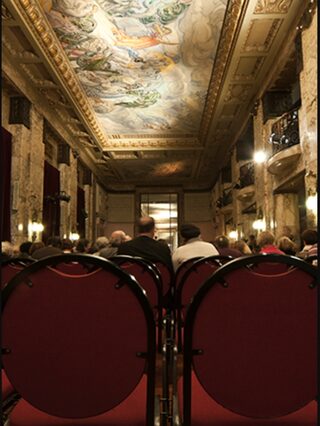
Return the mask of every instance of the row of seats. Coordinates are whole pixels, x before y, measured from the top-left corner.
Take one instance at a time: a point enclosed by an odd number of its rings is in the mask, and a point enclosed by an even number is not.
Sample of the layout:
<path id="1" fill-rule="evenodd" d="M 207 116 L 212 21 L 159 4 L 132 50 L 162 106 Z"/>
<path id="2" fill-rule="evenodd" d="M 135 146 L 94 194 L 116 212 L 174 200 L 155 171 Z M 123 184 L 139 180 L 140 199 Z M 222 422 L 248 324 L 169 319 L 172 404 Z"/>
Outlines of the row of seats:
<path id="1" fill-rule="evenodd" d="M 87 255 L 68 254 L 41 260 L 22 268 L 5 286 L 2 292 L 3 314 L 3 366 L 14 389 L 23 397 L 10 414 L 10 426 L 83 425 L 194 425 L 198 426 L 263 425 L 271 424 L 310 426 L 316 425 L 316 270 L 302 260 L 284 255 L 259 255 L 235 260 L 211 258 L 194 259 L 178 269 L 174 285 L 169 286 L 176 302 L 165 311 L 163 307 L 163 276 L 157 267 L 141 259 L 119 256 L 110 261 Z M 155 398 L 156 349 L 163 354 L 163 381 L 161 401 Z M 183 373 L 181 378 L 176 372 L 177 346 L 183 359 Z"/>

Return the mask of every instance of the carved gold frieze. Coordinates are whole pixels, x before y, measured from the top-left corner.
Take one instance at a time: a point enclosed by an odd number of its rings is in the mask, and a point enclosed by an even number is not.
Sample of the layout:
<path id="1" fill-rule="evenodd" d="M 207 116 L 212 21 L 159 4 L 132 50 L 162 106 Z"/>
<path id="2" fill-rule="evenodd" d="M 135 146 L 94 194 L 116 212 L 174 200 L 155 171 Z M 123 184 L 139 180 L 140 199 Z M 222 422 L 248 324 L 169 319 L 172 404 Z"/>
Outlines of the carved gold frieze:
<path id="1" fill-rule="evenodd" d="M 256 7 L 254 11 L 255 14 L 267 14 L 271 13 L 280 14 L 286 14 L 291 6 L 292 0 L 258 0 Z"/>
<path id="2" fill-rule="evenodd" d="M 107 144 L 105 136 L 96 119 L 95 114 L 81 86 L 77 76 L 60 44 L 60 43 L 37 1 L 33 0 L 15 0 L 6 4 L 12 14 L 17 14 L 20 20 L 22 20 L 24 25 L 36 40 L 38 45 L 45 57 L 49 60 L 60 80 L 62 80 L 67 91 L 73 102 L 77 105 L 83 116 L 86 124 L 92 133 L 98 145 Z"/>
<path id="3" fill-rule="evenodd" d="M 193 138 L 189 140 L 183 139 L 150 139 L 139 140 L 141 139 L 128 139 L 124 140 L 112 141 L 112 145 L 110 148 L 110 142 L 107 146 L 103 146 L 104 149 L 114 151 L 133 150 L 164 149 L 172 150 L 195 149 L 203 149 L 202 145 L 199 140 Z"/>
<path id="4" fill-rule="evenodd" d="M 225 19 L 218 47 L 208 91 L 207 98 L 200 127 L 201 139 L 205 139 L 208 132 L 209 128 L 221 88 L 223 76 L 227 65 L 229 56 L 236 36 L 236 31 L 240 21 L 241 13 L 245 4 L 245 0 L 236 0 L 229 3 L 226 12 Z"/>

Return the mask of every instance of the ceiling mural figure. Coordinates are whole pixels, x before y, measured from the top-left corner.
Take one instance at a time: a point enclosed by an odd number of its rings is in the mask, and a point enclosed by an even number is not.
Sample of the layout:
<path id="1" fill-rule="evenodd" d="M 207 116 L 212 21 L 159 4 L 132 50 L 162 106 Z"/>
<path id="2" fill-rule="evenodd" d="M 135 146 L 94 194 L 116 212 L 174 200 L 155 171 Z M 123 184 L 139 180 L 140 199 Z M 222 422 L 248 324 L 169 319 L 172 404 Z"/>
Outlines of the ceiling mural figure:
<path id="1" fill-rule="evenodd" d="M 227 0 L 125 0 L 52 0 L 52 6 L 45 8 L 48 18 L 69 58 L 91 103 L 107 134 L 145 133 L 154 131 L 198 133 L 207 90 L 226 6 Z"/>

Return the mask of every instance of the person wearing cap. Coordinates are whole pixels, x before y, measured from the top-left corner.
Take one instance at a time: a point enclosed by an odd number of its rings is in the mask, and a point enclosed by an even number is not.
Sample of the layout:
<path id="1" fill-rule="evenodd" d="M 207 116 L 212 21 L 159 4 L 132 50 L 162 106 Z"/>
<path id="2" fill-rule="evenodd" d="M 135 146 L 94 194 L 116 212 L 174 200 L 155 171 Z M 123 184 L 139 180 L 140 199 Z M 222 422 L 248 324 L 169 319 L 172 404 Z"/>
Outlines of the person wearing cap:
<path id="1" fill-rule="evenodd" d="M 203 241 L 201 237 L 201 233 L 199 228 L 193 224 L 183 224 L 180 229 L 180 234 L 183 239 L 183 245 L 177 248 L 174 252 L 172 256 L 173 265 L 175 272 L 180 264 L 189 259 L 194 257 L 205 256 L 219 255 L 219 253 L 215 247 L 211 243 Z"/>

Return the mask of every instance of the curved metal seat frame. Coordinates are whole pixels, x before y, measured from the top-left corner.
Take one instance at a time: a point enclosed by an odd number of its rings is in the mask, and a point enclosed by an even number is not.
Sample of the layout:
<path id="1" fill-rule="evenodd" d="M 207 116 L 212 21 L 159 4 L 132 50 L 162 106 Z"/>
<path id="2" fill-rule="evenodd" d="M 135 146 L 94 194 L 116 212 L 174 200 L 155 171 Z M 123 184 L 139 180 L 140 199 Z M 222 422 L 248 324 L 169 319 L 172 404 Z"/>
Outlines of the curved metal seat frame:
<path id="1" fill-rule="evenodd" d="M 176 289 L 176 304 L 175 302 L 176 310 L 177 325 L 178 347 L 178 351 L 181 352 L 182 348 L 182 331 L 185 313 L 193 295 L 194 295 L 196 291 L 211 274 L 218 268 L 222 266 L 222 262 L 228 262 L 232 260 L 232 258 L 228 256 L 215 255 L 211 256 L 203 257 L 195 261 L 185 272 L 181 278 L 178 286 Z"/>
<path id="2" fill-rule="evenodd" d="M 133 275 L 141 286 L 146 290 L 148 298 L 154 311 L 155 320 L 158 326 L 158 351 L 161 352 L 162 348 L 162 337 L 163 317 L 162 310 L 163 306 L 162 301 L 162 282 L 160 273 L 157 268 L 152 262 L 142 258 L 125 255 L 117 255 L 108 259 L 117 265 L 126 272 Z"/>
<path id="3" fill-rule="evenodd" d="M 221 267 L 203 283 L 195 295 L 186 315 L 184 337 L 183 404 L 183 426 L 197 425 L 197 419 L 192 416 L 192 384 L 195 379 L 211 398 L 224 408 L 226 413 L 236 413 L 242 416 L 264 419 L 295 413 L 314 399 L 317 392 L 316 377 L 317 353 L 317 275 L 315 270 L 304 261 L 292 256 L 270 254 L 263 254 L 236 259 Z M 269 273 L 260 273 L 258 267 L 263 264 L 268 265 Z M 286 266 L 286 271 L 279 273 L 279 264 Z M 201 413 L 209 407 L 200 407 Z M 224 414 L 227 425 L 228 421 L 228 414 Z"/>
<path id="4" fill-rule="evenodd" d="M 10 279 L 12 279 L 14 276 L 28 265 L 35 262 L 35 260 L 30 258 L 12 258 L 1 262 L 1 288 L 3 289 Z"/>
<path id="5" fill-rule="evenodd" d="M 118 407 L 138 388 L 145 403 L 145 412 L 141 414 L 147 426 L 154 426 L 155 364 L 155 324 L 152 310 L 143 289 L 133 277 L 108 260 L 89 255 L 65 254 L 41 259 L 22 270 L 11 280 L 2 292 L 2 325 L 3 365 L 10 381 L 20 395 L 34 407 L 49 415 L 65 418 L 88 418 L 107 413 L 112 416 L 113 408 Z M 57 265 L 71 262 L 94 266 L 92 272 L 80 275 L 66 274 L 57 269 Z M 146 387 L 139 387 L 144 381 L 146 376 Z"/>

